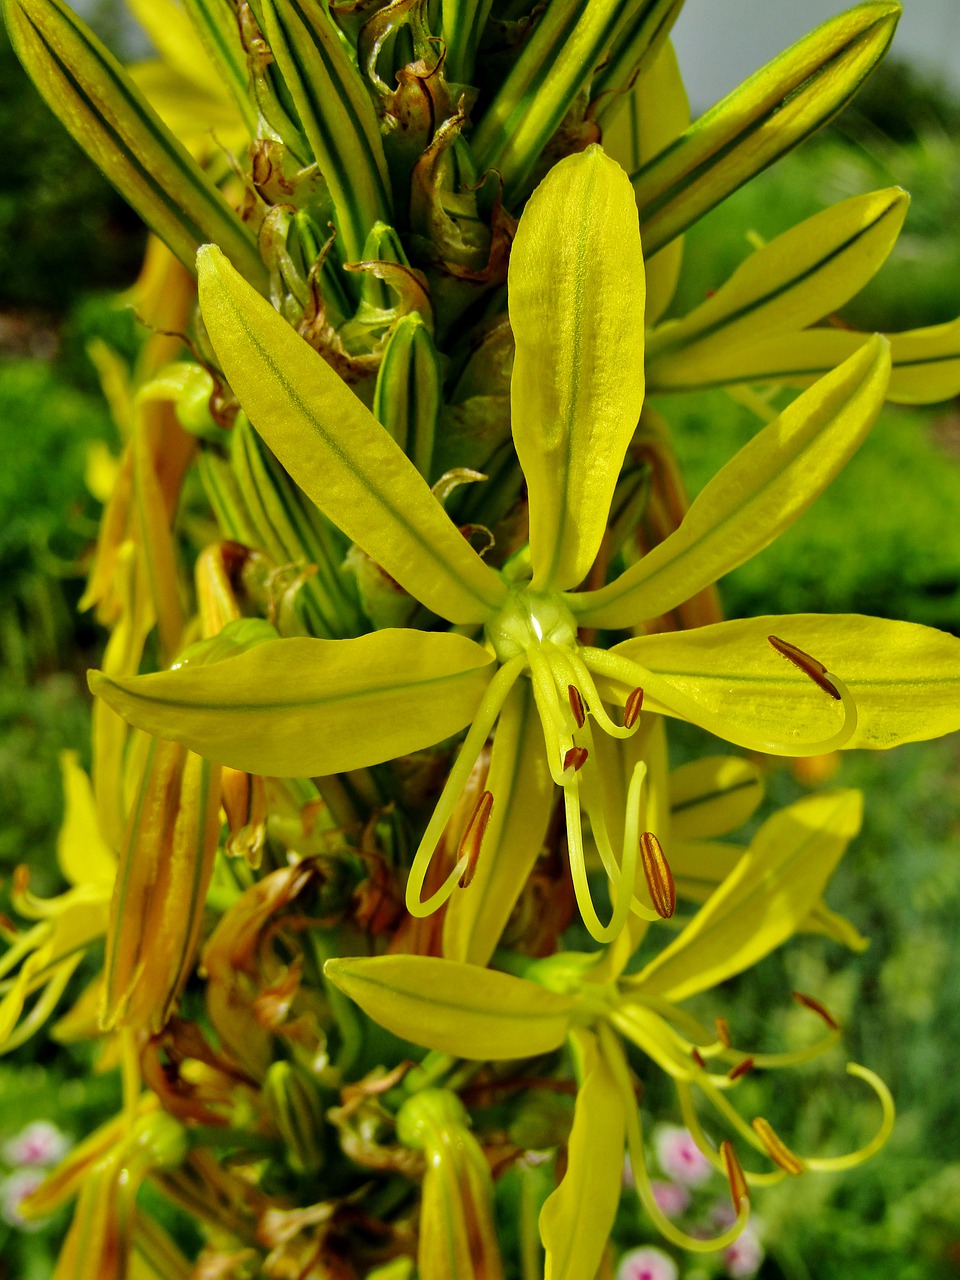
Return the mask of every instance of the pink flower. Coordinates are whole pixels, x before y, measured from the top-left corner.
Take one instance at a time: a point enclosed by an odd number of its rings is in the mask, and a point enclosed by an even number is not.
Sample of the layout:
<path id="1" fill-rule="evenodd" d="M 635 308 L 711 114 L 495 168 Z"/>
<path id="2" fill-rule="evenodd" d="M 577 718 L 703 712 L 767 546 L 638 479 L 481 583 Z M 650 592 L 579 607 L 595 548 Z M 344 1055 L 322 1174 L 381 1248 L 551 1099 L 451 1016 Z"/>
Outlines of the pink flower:
<path id="1" fill-rule="evenodd" d="M 728 1275 L 737 1280 L 746 1280 L 754 1275 L 759 1268 L 764 1258 L 764 1250 L 754 1230 L 748 1225 L 735 1242 L 724 1251 L 724 1262 Z"/>
<path id="2" fill-rule="evenodd" d="M 654 1144 L 661 1168 L 672 1179 L 687 1186 L 699 1186 L 707 1180 L 713 1172 L 712 1166 L 697 1146 L 688 1130 L 674 1126 L 661 1126 L 654 1132 Z"/>
<path id="3" fill-rule="evenodd" d="M 13 1227 L 26 1231 L 35 1231 L 42 1228 L 44 1224 L 43 1220 L 27 1220 L 20 1212 L 20 1203 L 44 1181 L 45 1175 L 41 1170 L 34 1168 L 21 1168 L 16 1170 L 0 1182 L 0 1218 Z"/>
<path id="4" fill-rule="evenodd" d="M 678 1268 L 673 1259 L 658 1248 L 647 1246 L 630 1251 L 621 1258 L 617 1273 L 617 1280 L 678 1280 Z"/>
<path id="5" fill-rule="evenodd" d="M 651 1189 L 657 1205 L 668 1218 L 677 1218 L 685 1212 L 690 1204 L 690 1196 L 686 1188 L 676 1183 L 662 1180 L 651 1180 Z"/>
<path id="6" fill-rule="evenodd" d="M 69 1148 L 70 1143 L 64 1134 L 52 1123 L 40 1120 L 30 1124 L 17 1135 L 6 1142 L 3 1149 L 3 1157 L 8 1164 L 15 1166 L 47 1166 L 57 1163 Z"/>

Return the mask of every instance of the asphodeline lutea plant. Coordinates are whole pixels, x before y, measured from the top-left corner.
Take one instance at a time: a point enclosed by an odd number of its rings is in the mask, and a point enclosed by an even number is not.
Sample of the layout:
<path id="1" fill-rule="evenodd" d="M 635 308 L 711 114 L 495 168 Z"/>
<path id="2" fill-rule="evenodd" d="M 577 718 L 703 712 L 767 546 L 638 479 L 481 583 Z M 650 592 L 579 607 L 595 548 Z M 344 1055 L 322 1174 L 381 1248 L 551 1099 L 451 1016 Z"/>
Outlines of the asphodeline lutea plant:
<path id="1" fill-rule="evenodd" d="M 711 1031 L 681 1005 L 757 963 L 800 929 L 860 824 L 862 804 L 858 791 L 838 791 L 803 799 L 774 814 L 759 829 L 746 854 L 680 933 L 636 973 L 624 973 L 646 926 L 627 931 L 605 953 L 562 953 L 534 962 L 503 954 L 509 973 L 429 956 L 388 956 L 332 959 L 325 966 L 326 975 L 387 1029 L 427 1048 L 467 1059 L 523 1059 L 568 1047 L 579 1087 L 563 1179 L 544 1204 L 539 1218 L 548 1280 L 595 1280 L 620 1199 L 624 1148 L 628 1151 L 639 1199 L 657 1228 L 669 1241 L 687 1250 L 708 1252 L 731 1244 L 749 1219 L 750 1189 L 809 1171 L 841 1170 L 868 1159 L 889 1138 L 894 1116 L 889 1090 L 870 1070 L 851 1062 L 846 1071 L 871 1086 L 881 1103 L 882 1119 L 874 1135 L 859 1150 L 837 1157 L 798 1156 L 762 1115 L 748 1123 L 727 1097 L 752 1069 L 772 1070 L 804 1064 L 826 1052 L 840 1037 L 836 1020 L 815 998 L 795 992 L 796 1000 L 826 1024 L 825 1034 L 805 1048 L 779 1053 L 749 1053 L 734 1047 L 723 1019 Z M 713 1239 L 688 1236 L 659 1208 L 648 1171 L 631 1059 L 639 1051 L 641 1083 L 652 1066 L 670 1077 L 684 1122 L 706 1159 L 728 1177 L 737 1221 Z M 734 1142 L 767 1160 L 768 1168 L 743 1170 Z M 706 1129 L 699 1113 L 703 1103 L 713 1112 Z M 733 1133 L 719 1142 L 711 1135 Z"/>
<path id="2" fill-rule="evenodd" d="M 761 618 L 630 639 L 603 650 L 584 632 L 638 630 L 760 551 L 810 504 L 862 442 L 883 401 L 890 370 L 888 343 L 877 336 L 801 395 L 732 459 L 698 497 L 675 533 L 608 583 L 602 545 L 608 510 L 643 401 L 644 277 L 635 199 L 627 175 L 596 145 L 555 165 L 528 202 L 512 248 L 507 296 L 516 349 L 511 385 L 512 432 L 529 497 L 530 547 L 497 573 L 470 547 L 406 456 L 365 406 L 212 246 L 200 251 L 200 297 L 204 323 L 225 375 L 258 432 L 314 502 L 390 576 L 454 631 L 390 628 L 340 642 L 295 637 L 266 642 L 237 657 L 125 680 L 94 672 L 90 686 L 130 723 L 239 770 L 274 776 L 328 775 L 402 756 L 471 727 L 413 860 L 405 902 L 412 915 L 427 915 L 469 880 L 494 813 L 509 811 L 483 855 L 517 865 L 499 880 L 501 928 L 536 856 L 552 807 L 548 777 L 563 789 L 570 863 L 579 909 L 595 940 L 612 941 L 632 911 L 647 919 L 673 910 L 659 841 L 638 826 L 645 766 L 638 760 L 629 787 L 619 860 L 607 836 L 593 733 L 623 738 L 637 731 L 642 707 L 692 721 L 740 746 L 797 757 L 849 746 L 887 746 L 948 731 L 960 723 L 960 710 L 943 699 L 944 682 L 955 680 L 960 641 L 932 630 L 858 616 Z M 422 889 L 435 847 L 486 740 L 502 715 L 512 727 L 494 738 L 491 782 L 468 821 L 455 867 L 424 901 Z M 607 924 L 598 917 L 586 874 L 581 808 L 585 810 L 614 895 Z M 524 731 L 532 699 L 543 733 Z"/>

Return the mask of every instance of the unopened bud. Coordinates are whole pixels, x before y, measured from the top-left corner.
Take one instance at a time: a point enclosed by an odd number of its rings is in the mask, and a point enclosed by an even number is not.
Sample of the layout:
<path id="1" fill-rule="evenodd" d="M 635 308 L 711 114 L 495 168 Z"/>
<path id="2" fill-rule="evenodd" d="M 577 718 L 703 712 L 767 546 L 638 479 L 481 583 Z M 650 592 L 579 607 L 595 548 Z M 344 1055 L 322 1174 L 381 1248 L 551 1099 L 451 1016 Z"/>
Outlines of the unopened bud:
<path id="1" fill-rule="evenodd" d="M 323 1136 L 325 1123 L 323 1107 L 315 1082 L 309 1072 L 298 1066 L 285 1061 L 273 1062 L 267 1073 L 263 1095 L 270 1117 L 285 1144 L 287 1161 L 294 1170 L 301 1173 L 316 1173 L 324 1162 Z"/>

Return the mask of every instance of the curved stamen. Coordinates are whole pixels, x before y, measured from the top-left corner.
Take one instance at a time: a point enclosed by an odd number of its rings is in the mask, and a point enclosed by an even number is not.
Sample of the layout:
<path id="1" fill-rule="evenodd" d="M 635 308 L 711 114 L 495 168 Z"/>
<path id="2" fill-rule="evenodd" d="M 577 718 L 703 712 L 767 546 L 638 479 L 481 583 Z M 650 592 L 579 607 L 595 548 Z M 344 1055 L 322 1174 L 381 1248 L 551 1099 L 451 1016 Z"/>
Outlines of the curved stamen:
<path id="1" fill-rule="evenodd" d="M 871 1140 L 856 1151 L 837 1157 L 803 1158 L 808 1169 L 819 1172 L 839 1171 L 851 1168 L 867 1160 L 883 1147 L 891 1135 L 895 1121 L 895 1105 L 889 1089 L 883 1080 L 869 1069 L 852 1062 L 846 1065 L 847 1073 L 864 1081 L 874 1090 L 881 1104 L 882 1118 L 877 1132 Z"/>
<path id="2" fill-rule="evenodd" d="M 843 709 L 843 722 L 836 732 L 821 740 L 799 743 L 783 743 L 734 729 L 723 718 L 684 694 L 668 681 L 632 660 L 617 654 L 586 647 L 580 650 L 582 659 L 594 674 L 631 689 L 641 687 L 662 706 L 678 716 L 698 725 L 719 737 L 744 748 L 766 754 L 799 757 L 826 754 L 846 746 L 855 734 L 858 723 L 858 714 L 855 701 L 843 681 L 825 669 L 816 677 L 805 667 L 800 668 L 823 689 L 829 684 L 832 698 L 837 693 Z"/>
<path id="3" fill-rule="evenodd" d="M 629 724 L 618 725 L 613 721 L 604 708 L 601 696 L 597 688 L 589 669 L 575 652 L 564 652 L 564 657 L 576 673 L 579 686 L 586 697 L 589 711 L 603 731 L 613 738 L 625 739 L 631 737 L 637 730 L 639 718 L 639 710 Z"/>
<path id="4" fill-rule="evenodd" d="M 481 751 L 517 678 L 526 665 L 526 657 L 521 653 L 501 667 L 491 680 L 472 725 L 468 732 L 419 845 L 409 872 L 405 898 L 406 910 L 417 919 L 428 916 L 446 901 L 467 870 L 469 863 L 469 853 L 461 857 L 441 887 L 425 901 L 421 901 L 423 885 L 438 843 Z"/>
<path id="5" fill-rule="evenodd" d="M 625 1112 L 628 1151 L 638 1197 L 659 1232 L 674 1245 L 693 1252 L 712 1252 L 727 1247 L 737 1239 L 749 1219 L 750 1207 L 745 1185 L 730 1188 L 735 1192 L 736 1221 L 728 1230 L 713 1238 L 705 1240 L 690 1236 L 679 1229 L 661 1210 L 654 1195 L 646 1161 L 641 1120 L 622 1047 L 607 1026 L 601 1023 L 598 1029 L 603 1055 L 619 1088 Z"/>
<path id="6" fill-rule="evenodd" d="M 783 1141 L 769 1123 L 762 1117 L 757 1117 L 752 1121 L 752 1126 L 762 1141 L 771 1160 L 792 1177 L 800 1177 L 806 1168 L 805 1162 L 792 1151 Z"/>
<path id="7" fill-rule="evenodd" d="M 718 1172 L 726 1173 L 726 1168 L 717 1150 L 712 1146 L 703 1129 L 696 1108 L 691 1086 L 677 1082 L 675 1086 L 677 1093 L 683 1121 L 700 1152 Z M 767 1172 L 742 1171 L 749 1186 L 761 1186 L 774 1185 L 784 1180 L 786 1176 L 785 1170 L 779 1169 Z"/>
<path id="8" fill-rule="evenodd" d="M 569 767 L 565 763 L 567 750 L 574 745 L 571 725 L 560 707 L 556 684 L 552 670 L 537 647 L 531 647 L 526 655 L 529 667 L 535 702 L 543 731 L 548 766 L 552 779 L 557 786 L 565 787 L 570 777 Z"/>
<path id="9" fill-rule="evenodd" d="M 619 905 L 626 886 L 629 890 L 628 910 L 647 922 L 660 918 L 657 912 L 645 906 L 633 893 L 640 850 L 639 835 L 642 789 L 647 773 L 647 765 L 639 760 L 633 770 L 627 796 L 622 850 L 619 865 L 615 858 L 601 802 L 596 794 L 592 795 L 585 778 L 584 801 L 598 854 L 610 882 L 616 904 Z"/>
<path id="10" fill-rule="evenodd" d="M 601 923 L 593 901 L 586 870 L 583 840 L 578 778 L 574 775 L 573 779 L 563 784 L 568 845 L 568 855 L 576 900 L 584 925 L 593 938 L 602 944 L 613 942 L 622 930 L 629 907 L 629 897 L 625 905 L 621 903 L 619 894 L 614 904 L 610 922 L 605 926 Z M 618 920 L 618 911 L 622 918 Z"/>

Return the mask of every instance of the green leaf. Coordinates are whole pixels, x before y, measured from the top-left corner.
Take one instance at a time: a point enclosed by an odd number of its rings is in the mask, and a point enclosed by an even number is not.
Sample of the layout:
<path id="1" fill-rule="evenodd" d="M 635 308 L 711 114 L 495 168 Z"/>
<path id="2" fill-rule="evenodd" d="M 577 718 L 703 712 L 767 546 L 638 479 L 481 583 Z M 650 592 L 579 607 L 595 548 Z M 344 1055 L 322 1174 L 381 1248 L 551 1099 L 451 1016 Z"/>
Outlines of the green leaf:
<path id="1" fill-rule="evenodd" d="M 521 680 L 514 687 L 498 719 L 485 788 L 494 796 L 493 809 L 483 838 L 481 852 L 473 879 L 464 891 L 455 893 L 448 901 L 443 930 L 443 954 L 449 959 L 484 966 L 489 961 L 540 852 L 553 807 L 555 789 L 546 760 L 542 728 L 534 701 L 531 681 Z"/>
<path id="2" fill-rule="evenodd" d="M 753 762 L 734 756 L 713 756 L 690 762 L 675 769 L 669 776 L 670 822 L 671 840 L 694 840 L 724 835 L 740 827 L 752 816 L 763 797 L 763 774 Z"/>
<path id="3" fill-rule="evenodd" d="M 201 308 L 208 333 L 229 382 L 254 425 L 291 476 L 324 513 L 405 589 L 436 613 L 454 623 L 484 622 L 506 598 L 507 588 L 499 576 L 480 559 L 448 517 L 422 477 L 375 418 L 333 370 L 225 260 L 215 247 L 202 249 L 199 260 Z"/>
<path id="4" fill-rule="evenodd" d="M 773 649 L 767 638 L 774 634 L 812 656 L 845 682 L 858 708 L 858 728 L 847 746 L 885 749 L 902 743 L 937 737 L 960 729 L 960 638 L 920 625 L 854 615 L 801 614 L 737 620 L 675 633 L 642 637 L 617 645 L 613 652 L 630 658 L 662 676 L 673 687 L 696 702 L 718 727 L 725 726 L 733 734 L 759 735 L 769 740 L 801 743 L 820 736 L 835 704 L 802 672 Z M 674 713 L 650 699 L 650 709 Z"/>
<path id="5" fill-rule="evenodd" d="M 323 7 L 314 4 L 309 11 L 297 0 L 261 0 L 265 33 L 279 69 L 296 106 L 300 121 L 330 192 L 335 212 L 335 222 L 343 239 L 342 258 L 354 263 L 362 258 L 366 236 L 377 221 L 392 222 L 387 166 L 373 103 L 333 23 Z"/>
<path id="6" fill-rule="evenodd" d="M 701 358 L 736 359 L 737 349 L 745 343 L 801 330 L 843 305 L 871 279 L 892 249 L 906 214 L 910 197 L 898 187 L 849 199 L 800 223 L 750 256 L 710 298 L 681 320 L 669 322 L 647 335 L 648 376 L 652 388 L 659 363 L 665 365 L 664 386 L 669 387 L 678 367 L 696 378 Z"/>
<path id="7" fill-rule="evenodd" d="M 596 591 L 569 597 L 571 605 L 586 626 L 629 627 L 672 609 L 758 553 L 804 512 L 860 446 L 881 408 L 888 381 L 890 360 L 888 344 L 878 335 L 858 353 L 803 394 L 745 445 L 700 492 L 676 531 L 613 582 Z"/>
<path id="8" fill-rule="evenodd" d="M 367 1014 L 394 1034 L 431 1049 L 469 1059 L 492 1060 L 532 1057 L 557 1049 L 563 1042 L 577 1001 L 549 991 L 535 983 L 496 971 L 427 956 L 400 955 L 369 958 L 339 958 L 326 961 L 324 974 L 357 1003 Z"/>
<path id="9" fill-rule="evenodd" d="M 577 1052 L 580 1083 L 567 1150 L 567 1167 L 560 1185 L 545 1201 L 538 1221 L 546 1253 L 545 1280 L 596 1280 L 613 1224 L 621 1192 L 626 1130 L 624 1103 L 615 1079 L 600 1050 L 595 1035 L 580 1029 L 570 1038 Z"/>
<path id="10" fill-rule="evenodd" d="M 646 253 L 652 254 L 738 188 L 832 119 L 851 99 L 889 47 L 902 7 L 893 0 L 869 0 L 821 25 L 760 70 L 694 123 L 675 144 L 633 174 Z"/>
<path id="11" fill-rule="evenodd" d="M 260 258 L 252 230 L 242 222 L 183 146 L 174 138 L 140 94 L 127 72 L 61 0 L 2 0 L 9 32 L 19 57 L 50 106 L 119 191 L 192 272 L 198 244 L 214 241 L 255 288 L 267 287 L 267 272 Z"/>
<path id="12" fill-rule="evenodd" d="M 693 919 L 664 951 L 624 985 L 638 993 L 678 1001 L 710 988 L 753 965 L 793 935 L 819 899 L 828 880 L 851 839 L 860 831 L 863 799 L 858 791 L 842 791 L 807 797 L 779 811 L 763 824 L 743 858 Z"/>
<path id="13" fill-rule="evenodd" d="M 556 164 L 528 202 L 513 245 L 508 276 L 509 312 L 516 348 L 511 387 L 512 428 L 518 457 L 528 485 L 533 588 L 557 590 L 576 586 L 587 573 L 598 551 L 625 451 L 638 422 L 643 399 L 643 268 L 635 206 L 626 174 L 597 147 L 593 146 Z"/>
<path id="14" fill-rule="evenodd" d="M 129 679 L 113 678 L 102 672 L 89 673 L 90 688 L 130 723 L 157 736 L 180 742 L 199 754 L 241 771 L 268 776 L 303 777 L 341 772 L 405 755 L 445 739 L 465 727 L 478 707 L 494 667 L 488 652 L 463 636 L 406 630 L 386 630 L 350 640 L 288 639 L 262 643 L 238 656 Z"/>

